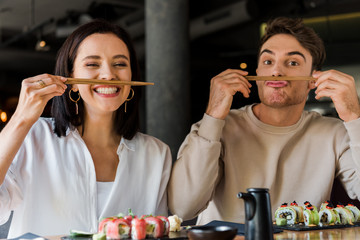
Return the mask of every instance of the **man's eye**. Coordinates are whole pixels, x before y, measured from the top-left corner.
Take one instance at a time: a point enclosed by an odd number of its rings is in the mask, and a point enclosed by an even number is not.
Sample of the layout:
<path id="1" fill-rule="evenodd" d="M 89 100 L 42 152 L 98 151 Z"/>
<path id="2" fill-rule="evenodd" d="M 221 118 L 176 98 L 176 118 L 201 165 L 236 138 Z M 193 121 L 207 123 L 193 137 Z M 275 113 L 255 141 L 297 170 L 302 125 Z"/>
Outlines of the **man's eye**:
<path id="1" fill-rule="evenodd" d="M 291 66 L 297 66 L 300 64 L 298 62 L 294 61 L 290 61 L 289 64 Z"/>
<path id="2" fill-rule="evenodd" d="M 270 60 L 266 60 L 262 62 L 266 65 L 270 65 L 272 62 Z"/>

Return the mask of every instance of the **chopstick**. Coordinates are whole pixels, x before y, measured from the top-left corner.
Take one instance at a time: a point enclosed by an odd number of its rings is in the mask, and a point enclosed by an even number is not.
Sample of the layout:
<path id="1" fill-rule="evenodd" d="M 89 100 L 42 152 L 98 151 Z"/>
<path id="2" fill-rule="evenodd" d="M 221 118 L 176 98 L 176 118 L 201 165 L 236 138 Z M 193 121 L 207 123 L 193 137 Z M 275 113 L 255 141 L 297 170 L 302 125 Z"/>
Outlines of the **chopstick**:
<path id="1" fill-rule="evenodd" d="M 314 78 L 310 76 L 244 76 L 247 80 L 252 81 L 305 81 L 303 80 L 310 81 L 316 81 L 316 78 Z"/>
<path id="2" fill-rule="evenodd" d="M 154 85 L 154 83 L 150 82 L 129 81 L 108 80 L 90 79 L 76 78 L 67 78 L 67 81 L 66 79 L 65 84 L 93 84 L 112 85 L 124 85 L 139 86 Z"/>

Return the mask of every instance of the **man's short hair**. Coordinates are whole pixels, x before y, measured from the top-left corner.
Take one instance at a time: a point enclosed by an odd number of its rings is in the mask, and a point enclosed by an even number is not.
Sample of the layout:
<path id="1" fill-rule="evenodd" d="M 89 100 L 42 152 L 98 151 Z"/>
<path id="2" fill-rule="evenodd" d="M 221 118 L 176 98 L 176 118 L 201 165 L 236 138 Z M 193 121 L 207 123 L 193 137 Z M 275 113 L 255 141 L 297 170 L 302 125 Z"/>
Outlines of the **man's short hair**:
<path id="1" fill-rule="evenodd" d="M 302 19 L 295 19 L 284 17 L 277 17 L 279 18 L 272 19 L 268 21 L 266 26 L 265 33 L 260 41 L 259 53 L 261 48 L 266 41 L 273 36 L 279 34 L 289 34 L 296 38 L 297 40 L 303 47 L 309 51 L 312 57 L 312 70 L 320 70 L 325 60 L 326 54 L 324 44 L 321 38 L 317 35 L 313 29 L 304 25 Z"/>

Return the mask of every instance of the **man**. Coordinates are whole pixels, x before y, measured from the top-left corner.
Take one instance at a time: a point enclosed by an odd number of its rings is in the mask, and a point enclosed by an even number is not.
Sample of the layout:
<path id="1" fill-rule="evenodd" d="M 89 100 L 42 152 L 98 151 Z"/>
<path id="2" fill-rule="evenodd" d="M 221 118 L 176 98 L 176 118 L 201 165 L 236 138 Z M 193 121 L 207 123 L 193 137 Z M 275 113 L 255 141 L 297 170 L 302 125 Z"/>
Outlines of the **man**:
<path id="1" fill-rule="evenodd" d="M 321 40 L 311 28 L 305 27 L 300 19 L 278 18 L 268 22 L 266 32 L 261 41 L 256 72 L 258 76 L 313 76 L 317 81 L 257 81 L 260 103 L 247 106 L 240 109 L 230 110 L 234 93 L 239 92 L 248 98 L 252 84 L 245 77 L 247 72 L 239 70 L 229 69 L 214 77 L 211 81 L 209 103 L 205 114 L 201 121 L 193 125 L 191 131 L 180 148 L 177 161 L 174 165 L 168 191 L 169 205 L 171 211 L 185 219 L 191 219 L 198 216 L 198 224 L 204 224 L 212 220 L 221 220 L 237 222 L 245 222 L 244 205 L 243 200 L 236 198 L 238 192 L 245 192 L 247 188 L 262 187 L 270 189 L 272 213 L 284 202 L 290 203 L 295 200 L 300 204 L 307 200 L 319 207 L 321 203 L 330 198 L 333 181 L 338 176 L 351 198 L 360 198 L 360 108 L 354 80 L 351 76 L 334 70 L 321 72 L 320 69 L 325 57 L 325 50 Z M 317 113 L 303 111 L 309 91 L 315 88 L 316 99 L 331 97 L 340 119 L 324 117 Z"/>

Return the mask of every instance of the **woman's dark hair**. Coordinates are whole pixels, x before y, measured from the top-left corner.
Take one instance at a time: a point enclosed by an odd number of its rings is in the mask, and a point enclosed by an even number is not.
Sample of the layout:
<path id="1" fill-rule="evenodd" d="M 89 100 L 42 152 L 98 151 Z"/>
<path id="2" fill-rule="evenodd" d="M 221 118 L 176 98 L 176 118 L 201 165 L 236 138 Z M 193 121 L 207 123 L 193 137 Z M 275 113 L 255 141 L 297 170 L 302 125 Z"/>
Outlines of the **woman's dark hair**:
<path id="1" fill-rule="evenodd" d="M 312 57 L 312 70 L 320 70 L 325 60 L 326 55 L 325 48 L 323 42 L 319 36 L 315 32 L 312 28 L 305 26 L 302 19 L 295 19 L 284 17 L 278 17 L 267 22 L 266 31 L 264 35 L 260 41 L 259 54 L 261 49 L 261 48 L 266 41 L 273 36 L 279 34 L 289 34 L 296 38 L 299 43 L 306 49 L 309 51 Z"/>
<path id="2" fill-rule="evenodd" d="M 114 34 L 122 40 L 127 46 L 130 56 L 130 61 L 132 76 L 132 81 L 139 81 L 140 77 L 140 72 L 134 48 L 130 37 L 124 29 L 117 25 L 108 22 L 104 20 L 95 20 L 81 26 L 72 33 L 66 40 L 58 52 L 55 70 L 55 75 L 70 77 L 73 70 L 75 60 L 79 46 L 85 38 L 93 34 L 98 33 L 103 34 L 110 33 Z M 67 130 L 84 124 L 84 105 L 82 99 L 78 101 L 78 114 L 76 114 L 76 104 L 69 99 L 69 92 L 71 88 L 69 84 L 63 96 L 53 97 L 51 113 L 55 121 L 55 125 L 54 132 L 60 137 L 65 136 Z M 127 111 L 125 114 L 124 103 L 116 112 L 113 129 L 116 133 L 127 139 L 132 139 L 139 129 L 139 102 L 141 94 L 141 89 L 137 87 L 133 87 L 134 92 L 134 96 L 132 100 L 127 102 Z M 78 98 L 73 96 L 73 100 Z"/>

